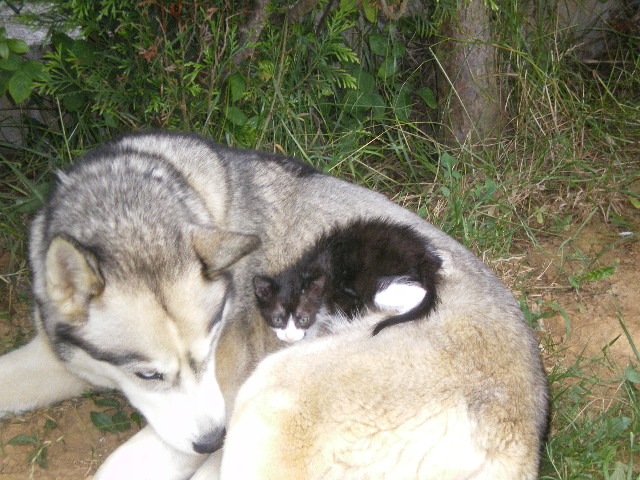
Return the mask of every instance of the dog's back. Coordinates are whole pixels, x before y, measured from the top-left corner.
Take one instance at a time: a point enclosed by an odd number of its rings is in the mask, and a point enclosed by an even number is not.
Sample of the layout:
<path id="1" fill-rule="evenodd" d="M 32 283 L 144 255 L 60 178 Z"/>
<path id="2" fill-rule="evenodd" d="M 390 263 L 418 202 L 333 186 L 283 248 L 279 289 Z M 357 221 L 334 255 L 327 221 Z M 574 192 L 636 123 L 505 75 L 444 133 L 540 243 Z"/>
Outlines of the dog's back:
<path id="1" fill-rule="evenodd" d="M 226 440 L 222 471 L 223 480 L 236 478 L 329 480 L 387 478 L 396 480 L 415 479 L 533 480 L 537 478 L 539 449 L 546 425 L 546 384 L 535 355 L 535 348 L 522 328 L 505 329 L 501 319 L 474 317 L 471 312 L 456 313 L 436 310 L 428 322 L 414 322 L 385 329 L 376 338 L 369 335 L 375 316 L 328 337 L 276 353 L 264 360 L 240 391 Z"/>

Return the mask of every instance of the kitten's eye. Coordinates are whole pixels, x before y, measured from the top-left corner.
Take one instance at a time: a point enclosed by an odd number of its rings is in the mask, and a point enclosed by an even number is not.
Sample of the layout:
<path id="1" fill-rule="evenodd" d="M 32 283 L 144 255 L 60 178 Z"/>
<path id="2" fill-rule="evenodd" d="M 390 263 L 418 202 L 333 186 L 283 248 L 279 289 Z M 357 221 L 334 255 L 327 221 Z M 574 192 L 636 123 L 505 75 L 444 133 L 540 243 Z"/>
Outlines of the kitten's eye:
<path id="1" fill-rule="evenodd" d="M 302 327 L 306 326 L 308 324 L 309 320 L 309 318 L 307 317 L 303 317 L 298 319 L 298 324 Z"/>
<path id="2" fill-rule="evenodd" d="M 142 372 L 135 372 L 135 375 L 140 378 L 144 380 L 153 380 L 162 381 L 164 377 L 162 373 L 155 371 L 146 371 Z"/>
<path id="3" fill-rule="evenodd" d="M 351 288 L 347 287 L 343 287 L 341 288 L 342 292 L 351 297 L 357 297 L 357 294 L 355 290 Z"/>
<path id="4" fill-rule="evenodd" d="M 274 326 L 279 327 L 280 327 L 284 326 L 285 322 L 285 321 L 284 317 L 278 317 L 273 320 L 273 322 Z"/>

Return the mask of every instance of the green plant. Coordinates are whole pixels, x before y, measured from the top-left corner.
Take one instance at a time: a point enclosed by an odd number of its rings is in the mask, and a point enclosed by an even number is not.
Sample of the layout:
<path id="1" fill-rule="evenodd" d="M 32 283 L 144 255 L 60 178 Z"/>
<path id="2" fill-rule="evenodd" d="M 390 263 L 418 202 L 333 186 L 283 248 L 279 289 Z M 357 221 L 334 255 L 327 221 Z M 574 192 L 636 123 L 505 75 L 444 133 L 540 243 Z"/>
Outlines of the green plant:
<path id="1" fill-rule="evenodd" d="M 47 82 L 49 78 L 42 63 L 38 61 L 25 59 L 24 56 L 29 50 L 28 45 L 23 40 L 6 37 L 6 27 L 0 27 L 0 96 L 8 94 L 17 105 L 28 98 L 36 87 L 37 82 L 42 81 Z"/>
<path id="2" fill-rule="evenodd" d="M 51 442 L 44 439 L 50 431 L 58 427 L 57 423 L 48 417 L 43 427 L 43 433 L 37 432 L 31 435 L 20 434 L 11 438 L 6 443 L 10 445 L 21 445 L 32 446 L 33 448 L 28 457 L 30 462 L 37 465 L 41 468 L 47 468 L 48 464 L 47 456 L 48 446 Z"/>
<path id="3" fill-rule="evenodd" d="M 236 25 L 230 20 L 228 9 L 209 6 L 206 2 L 172 3 L 144 2 L 137 8 L 131 8 L 129 2 L 114 1 L 94 3 L 71 0 L 59 3 L 59 7 L 70 10 L 73 22 L 81 26 L 86 37 L 73 39 L 62 33 L 54 33 L 52 40 L 53 48 L 46 58 L 52 80 L 44 86 L 43 93 L 58 98 L 66 111 L 80 123 L 98 125 L 107 131 L 129 127 L 151 126 L 203 130 L 213 123 L 219 124 L 223 107 L 221 103 L 223 82 L 227 75 L 230 59 L 237 49 L 235 42 Z"/>
<path id="4" fill-rule="evenodd" d="M 616 270 L 616 266 L 610 266 L 598 268 L 574 275 L 569 276 L 568 280 L 570 285 L 575 289 L 579 289 L 582 284 L 586 282 L 593 282 L 608 278 L 615 274 Z"/>
<path id="5" fill-rule="evenodd" d="M 305 132 L 313 129 L 318 117 L 325 119 L 335 115 L 335 95 L 340 88 L 354 88 L 355 80 L 345 67 L 359 61 L 354 52 L 346 44 L 341 34 L 353 25 L 347 16 L 337 13 L 326 19 L 324 34 L 319 38 L 311 29 L 308 19 L 299 24 L 279 26 L 267 26 L 263 33 L 263 38 L 257 45 L 255 63 L 246 66 L 250 70 L 245 74 L 232 76 L 226 101 L 230 112 L 234 113 L 232 119 L 233 133 L 244 144 L 254 145 L 262 143 L 269 136 L 273 138 L 284 131 L 283 137 L 291 137 L 291 132 Z"/>
<path id="6" fill-rule="evenodd" d="M 550 372 L 554 405 L 551 436 L 544 452 L 541 480 L 598 480 L 603 479 L 638 480 L 637 456 L 640 451 L 634 434 L 640 427 L 640 403 L 638 395 L 637 367 L 628 368 L 625 378 L 608 380 L 606 375 L 616 372 L 618 368 L 607 355 L 605 350 L 602 357 L 592 359 L 579 357 L 575 363 L 564 369 L 557 368 Z"/>
<path id="7" fill-rule="evenodd" d="M 411 76 L 406 76 L 400 72 L 402 59 L 406 54 L 406 49 L 400 39 L 390 33 L 388 28 L 385 33 L 369 33 L 368 38 L 368 46 L 370 54 L 370 65 L 366 67 L 353 66 L 350 71 L 356 80 L 354 87 L 345 91 L 343 98 L 343 109 L 357 119 L 361 120 L 368 118 L 380 121 L 385 119 L 385 115 L 400 122 L 408 122 L 411 117 L 417 99 L 422 100 L 423 106 L 434 110 L 437 106 L 435 94 L 431 88 L 424 86 L 416 87 L 410 82 Z"/>
<path id="8" fill-rule="evenodd" d="M 102 408 L 102 411 L 90 411 L 90 417 L 93 424 L 98 430 L 113 433 L 128 431 L 131 427 L 131 422 L 135 423 L 140 427 L 142 419 L 139 413 L 135 412 L 128 414 L 123 410 L 122 402 L 112 396 L 100 395 L 100 396 L 93 394 L 91 398 L 95 406 Z"/>

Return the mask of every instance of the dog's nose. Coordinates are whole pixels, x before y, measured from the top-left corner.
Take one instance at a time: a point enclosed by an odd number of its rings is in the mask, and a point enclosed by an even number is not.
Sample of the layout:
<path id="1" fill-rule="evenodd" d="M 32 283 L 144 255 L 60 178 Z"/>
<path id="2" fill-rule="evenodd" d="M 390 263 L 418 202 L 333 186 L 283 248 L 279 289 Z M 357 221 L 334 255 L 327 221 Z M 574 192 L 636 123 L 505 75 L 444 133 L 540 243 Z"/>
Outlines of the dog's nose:
<path id="1" fill-rule="evenodd" d="M 226 432 L 225 427 L 219 427 L 196 440 L 192 444 L 194 451 L 200 454 L 209 453 L 213 453 L 222 447 Z"/>

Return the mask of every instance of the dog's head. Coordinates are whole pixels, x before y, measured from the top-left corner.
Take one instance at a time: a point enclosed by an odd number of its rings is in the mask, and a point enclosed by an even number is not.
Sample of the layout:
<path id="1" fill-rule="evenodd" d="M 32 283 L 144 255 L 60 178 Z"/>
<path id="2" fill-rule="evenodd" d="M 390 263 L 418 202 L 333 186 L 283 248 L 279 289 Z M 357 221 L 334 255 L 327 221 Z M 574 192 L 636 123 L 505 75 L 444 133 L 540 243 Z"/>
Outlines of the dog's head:
<path id="1" fill-rule="evenodd" d="M 97 386 L 120 389 L 167 443 L 184 452 L 212 452 L 221 446 L 224 437 L 225 405 L 215 374 L 215 350 L 223 319 L 234 296 L 230 270 L 235 263 L 257 247 L 259 242 L 256 236 L 221 231 L 210 228 L 194 227 L 175 250 L 166 250 L 166 258 L 146 255 L 163 265 L 148 262 L 138 265 L 135 258 L 124 258 L 88 247 L 69 237 L 55 235 L 46 249 L 43 278 L 38 280 L 35 290 L 40 313 L 47 320 L 42 323 L 58 355 L 72 371 Z M 144 258 L 147 252 L 137 252 L 132 247 L 130 255 Z"/>

